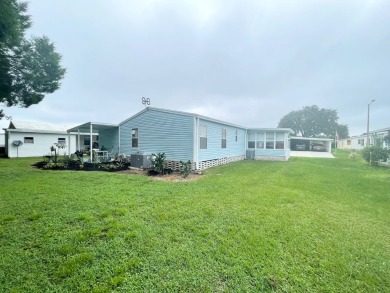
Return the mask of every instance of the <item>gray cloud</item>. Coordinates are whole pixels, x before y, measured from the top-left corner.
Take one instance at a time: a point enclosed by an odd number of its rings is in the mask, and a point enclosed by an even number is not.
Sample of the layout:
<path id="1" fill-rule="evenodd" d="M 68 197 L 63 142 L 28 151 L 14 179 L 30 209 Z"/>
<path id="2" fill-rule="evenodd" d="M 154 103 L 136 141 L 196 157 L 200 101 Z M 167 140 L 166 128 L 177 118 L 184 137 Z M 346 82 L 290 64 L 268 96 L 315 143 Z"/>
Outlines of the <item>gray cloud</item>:
<path id="1" fill-rule="evenodd" d="M 17 120 L 38 120 L 56 123 L 82 123 L 87 121 L 120 122 L 142 109 L 141 96 L 152 98 L 152 106 L 195 112 L 245 126 L 262 127 L 276 127 L 279 119 L 289 112 L 309 105 L 337 109 L 341 122 L 349 125 L 351 134 L 359 134 L 365 131 L 367 104 L 373 98 L 377 100 L 372 106 L 371 129 L 390 127 L 388 116 L 390 105 L 388 82 L 390 66 L 390 21 L 387 16 L 390 3 L 385 1 L 225 1 L 64 1 L 35 0 L 29 4 L 34 23 L 31 33 L 48 35 L 56 44 L 58 51 L 62 53 L 68 72 L 60 90 L 46 97 L 43 102 L 28 109 L 5 109 Z"/>

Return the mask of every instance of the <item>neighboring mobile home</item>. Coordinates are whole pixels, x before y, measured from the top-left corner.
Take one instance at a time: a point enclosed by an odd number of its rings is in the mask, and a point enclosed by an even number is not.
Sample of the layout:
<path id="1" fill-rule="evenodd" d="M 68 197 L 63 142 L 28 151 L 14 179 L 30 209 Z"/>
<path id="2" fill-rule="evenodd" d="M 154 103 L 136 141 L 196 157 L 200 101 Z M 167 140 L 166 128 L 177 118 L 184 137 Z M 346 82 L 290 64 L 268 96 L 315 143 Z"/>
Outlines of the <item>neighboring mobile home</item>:
<path id="1" fill-rule="evenodd" d="M 38 122 L 16 121 L 11 121 L 8 128 L 4 129 L 5 133 L 5 153 L 8 158 L 21 157 L 33 157 L 47 155 L 50 153 L 50 147 L 56 143 L 65 145 L 66 149 L 61 149 L 61 154 L 66 153 L 74 153 L 77 148 L 77 139 L 76 134 L 68 133 L 67 130 L 70 126 L 66 125 L 58 125 Z M 90 145 L 90 137 L 88 133 L 88 136 L 81 136 L 80 139 L 81 148 L 83 148 Z M 93 144 L 98 139 L 95 134 L 93 137 Z M 18 147 L 17 144 L 21 144 Z"/>
<path id="2" fill-rule="evenodd" d="M 367 146 L 367 135 L 365 134 L 356 136 L 352 136 L 349 138 L 338 140 L 337 144 L 337 148 L 341 149 L 360 150 Z M 369 132 L 369 137 L 370 145 L 378 146 L 389 149 L 390 147 L 389 141 L 390 135 L 390 127 L 386 128 L 375 130 Z"/>
<path id="3" fill-rule="evenodd" d="M 271 159 L 288 160 L 289 156 L 288 135 L 292 129 L 251 129 L 196 114 L 148 107 L 116 126 L 108 124 L 88 123 L 69 129 L 68 132 L 98 132 L 100 142 L 107 149 L 117 150 L 117 153 L 138 154 L 165 153 L 169 166 L 175 169 L 179 167 L 180 161 L 192 161 L 194 169 L 202 169 L 231 162 L 245 159 L 247 155 L 248 144 L 253 144 L 248 141 L 248 132 L 263 133 L 265 144 L 256 143 L 254 148 L 255 154 L 251 159 Z"/>

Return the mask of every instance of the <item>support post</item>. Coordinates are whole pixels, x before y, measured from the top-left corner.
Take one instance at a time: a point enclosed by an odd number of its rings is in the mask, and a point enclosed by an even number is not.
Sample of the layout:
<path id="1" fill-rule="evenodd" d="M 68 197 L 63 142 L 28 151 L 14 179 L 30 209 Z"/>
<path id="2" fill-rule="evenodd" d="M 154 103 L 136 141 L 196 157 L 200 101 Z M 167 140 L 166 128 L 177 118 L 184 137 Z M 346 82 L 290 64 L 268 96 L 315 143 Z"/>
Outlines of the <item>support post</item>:
<path id="1" fill-rule="evenodd" d="M 368 105 L 367 120 L 367 145 L 365 146 L 370 147 L 370 142 L 369 131 L 370 115 L 370 107 L 371 103 L 375 102 L 375 99 L 373 99 Z"/>
<path id="2" fill-rule="evenodd" d="M 93 162 L 93 148 L 92 150 L 93 142 L 93 137 L 92 132 L 93 134 L 93 127 L 91 122 L 90 127 L 90 161 Z"/>
<path id="3" fill-rule="evenodd" d="M 70 148 L 70 144 L 71 144 L 70 140 L 71 136 L 70 138 L 70 133 L 68 130 L 68 157 L 70 157 L 71 153 Z"/>

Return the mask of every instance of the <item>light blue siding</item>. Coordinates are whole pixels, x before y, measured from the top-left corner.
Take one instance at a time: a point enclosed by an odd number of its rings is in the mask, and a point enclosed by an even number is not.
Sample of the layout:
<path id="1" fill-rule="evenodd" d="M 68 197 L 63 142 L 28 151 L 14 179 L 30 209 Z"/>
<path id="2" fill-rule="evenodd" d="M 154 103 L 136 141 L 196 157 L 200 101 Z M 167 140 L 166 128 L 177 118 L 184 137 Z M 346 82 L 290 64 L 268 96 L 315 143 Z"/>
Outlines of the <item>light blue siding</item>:
<path id="1" fill-rule="evenodd" d="M 107 151 L 111 153 L 111 150 L 115 155 L 118 151 L 119 141 L 119 128 L 115 128 L 113 129 L 105 130 L 101 130 L 99 133 L 99 146 L 102 147 L 104 146 Z"/>
<path id="2" fill-rule="evenodd" d="M 200 149 L 199 139 L 198 142 L 198 151 L 199 161 L 204 161 L 222 158 L 240 156 L 245 156 L 246 147 L 245 142 L 245 138 L 246 130 L 241 128 L 236 127 L 209 121 L 203 119 L 199 119 L 199 129 L 201 125 L 207 125 L 207 149 Z M 222 129 L 226 129 L 227 137 L 226 148 L 222 148 Z M 237 131 L 237 141 L 235 140 L 236 136 L 236 129 Z"/>
<path id="3" fill-rule="evenodd" d="M 193 161 L 194 135 L 194 118 L 188 115 L 183 115 L 176 113 L 171 113 L 167 111 L 161 111 L 149 109 L 132 118 L 120 125 L 120 135 L 121 153 L 131 154 L 136 152 L 147 153 L 165 153 L 168 160 L 189 160 Z M 132 148 L 132 128 L 138 128 L 138 148 Z"/>

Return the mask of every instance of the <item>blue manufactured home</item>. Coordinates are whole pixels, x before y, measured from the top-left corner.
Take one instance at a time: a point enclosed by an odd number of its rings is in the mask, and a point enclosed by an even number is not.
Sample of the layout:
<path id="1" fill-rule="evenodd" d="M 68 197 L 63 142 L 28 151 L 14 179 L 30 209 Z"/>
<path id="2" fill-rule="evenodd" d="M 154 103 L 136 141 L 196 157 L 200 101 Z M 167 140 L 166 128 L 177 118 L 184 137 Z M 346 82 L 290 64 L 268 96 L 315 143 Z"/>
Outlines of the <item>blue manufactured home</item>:
<path id="1" fill-rule="evenodd" d="M 87 131 L 99 133 L 99 145 L 115 152 L 129 155 L 136 154 L 165 153 L 169 166 L 177 170 L 180 161 L 192 161 L 194 169 L 201 170 L 210 167 L 244 159 L 267 159 L 288 160 L 290 151 L 288 143 L 288 135 L 291 129 L 251 129 L 195 114 L 148 107 L 118 125 L 95 123 L 87 123 L 68 130 L 68 132 L 83 132 Z"/>

